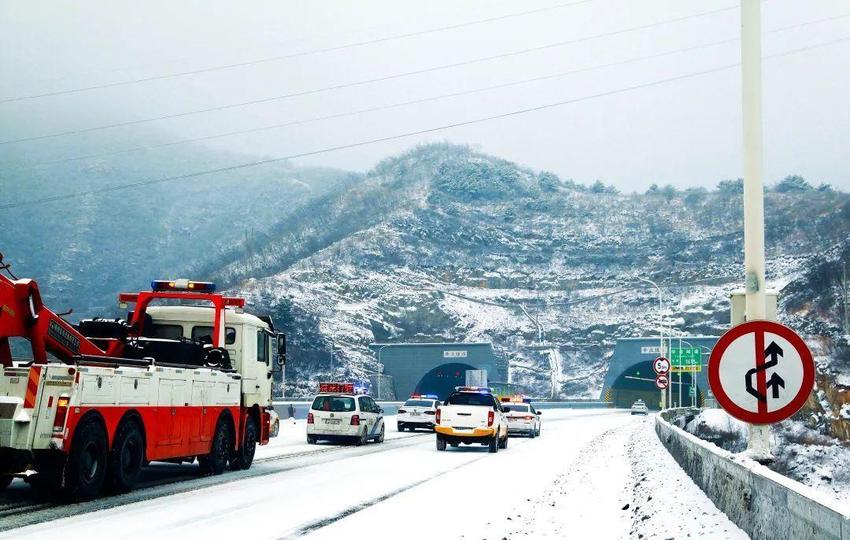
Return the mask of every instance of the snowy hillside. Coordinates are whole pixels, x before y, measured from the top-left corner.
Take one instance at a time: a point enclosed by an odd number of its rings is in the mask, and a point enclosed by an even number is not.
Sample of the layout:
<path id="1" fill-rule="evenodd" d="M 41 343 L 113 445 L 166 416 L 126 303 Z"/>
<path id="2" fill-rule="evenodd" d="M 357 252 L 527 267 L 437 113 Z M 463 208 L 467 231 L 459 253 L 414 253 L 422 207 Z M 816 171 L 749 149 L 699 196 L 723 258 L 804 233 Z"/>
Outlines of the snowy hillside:
<path id="1" fill-rule="evenodd" d="M 335 374 L 365 376 L 380 369 L 366 347 L 373 341 L 487 340 L 509 359 L 512 381 L 525 385 L 536 396 L 597 398 L 615 338 L 655 333 L 658 327 L 657 292 L 637 279 L 647 276 L 665 286 L 665 324 L 693 334 L 719 334 L 728 322 L 727 291 L 740 285 L 742 246 L 739 182 L 722 182 L 717 191 L 658 189 L 645 194 L 619 194 L 600 183 L 588 188 L 457 146 L 432 144 L 382 162 L 353 188 L 330 195 L 279 225 L 253 257 L 232 259 L 217 275 L 248 295 L 253 303 L 274 310 L 293 336 L 288 393 L 308 391 L 309 381 L 330 375 L 332 345 Z M 768 284 L 779 289 L 801 278 L 818 252 L 839 244 L 848 228 L 847 195 L 811 189 L 797 192 L 767 193 Z"/>

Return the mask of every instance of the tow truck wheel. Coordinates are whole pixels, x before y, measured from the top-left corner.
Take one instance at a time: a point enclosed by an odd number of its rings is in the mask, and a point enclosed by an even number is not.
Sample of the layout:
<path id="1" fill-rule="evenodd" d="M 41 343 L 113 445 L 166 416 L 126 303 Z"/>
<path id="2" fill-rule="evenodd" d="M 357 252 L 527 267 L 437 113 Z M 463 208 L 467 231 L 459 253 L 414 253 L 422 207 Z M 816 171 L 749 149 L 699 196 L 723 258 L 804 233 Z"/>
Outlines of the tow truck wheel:
<path id="1" fill-rule="evenodd" d="M 121 425 L 115 436 L 112 449 L 109 454 L 108 475 L 107 479 L 110 490 L 119 493 L 131 491 L 140 476 L 145 454 L 144 439 L 138 423 L 134 420 L 129 420 Z"/>
<path id="2" fill-rule="evenodd" d="M 492 438 L 490 439 L 488 447 L 489 453 L 497 453 L 500 445 L 498 434 L 494 434 Z"/>
<path id="3" fill-rule="evenodd" d="M 213 438 L 210 453 L 205 456 L 199 456 L 199 463 L 203 474 L 208 475 L 219 475 L 223 473 L 227 465 L 231 438 L 229 423 L 223 418 L 219 418 Z"/>
<path id="4" fill-rule="evenodd" d="M 13 479 L 13 477 L 11 476 L 7 476 L 3 475 L 5 476 L 0 476 L 0 491 L 1 491 L 7 488 L 11 483 Z"/>
<path id="5" fill-rule="evenodd" d="M 232 457 L 231 455 L 230 466 L 231 470 L 246 470 L 250 468 L 254 459 L 258 438 L 258 431 L 257 424 L 254 418 L 249 416 L 245 428 L 245 436 L 242 444 Z"/>
<path id="6" fill-rule="evenodd" d="M 67 494 L 72 500 L 82 500 L 94 498 L 100 494 L 106 478 L 108 455 L 108 444 L 106 435 L 100 425 L 93 418 L 89 418 L 78 426 L 74 434 L 71 451 L 64 471 Z"/>
<path id="7" fill-rule="evenodd" d="M 445 451 L 446 449 L 446 439 L 440 436 L 437 436 L 436 441 L 436 447 L 438 451 Z"/>

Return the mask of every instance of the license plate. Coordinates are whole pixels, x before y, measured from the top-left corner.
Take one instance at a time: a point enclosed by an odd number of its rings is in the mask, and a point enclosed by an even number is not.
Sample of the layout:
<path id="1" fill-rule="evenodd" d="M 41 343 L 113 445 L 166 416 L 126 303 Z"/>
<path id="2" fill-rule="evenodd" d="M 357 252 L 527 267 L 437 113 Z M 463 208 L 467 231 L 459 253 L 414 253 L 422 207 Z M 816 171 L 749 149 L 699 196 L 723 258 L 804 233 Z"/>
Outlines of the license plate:
<path id="1" fill-rule="evenodd" d="M 336 425 L 340 424 L 341 420 L 339 419 L 324 419 L 324 423 L 327 424 Z"/>

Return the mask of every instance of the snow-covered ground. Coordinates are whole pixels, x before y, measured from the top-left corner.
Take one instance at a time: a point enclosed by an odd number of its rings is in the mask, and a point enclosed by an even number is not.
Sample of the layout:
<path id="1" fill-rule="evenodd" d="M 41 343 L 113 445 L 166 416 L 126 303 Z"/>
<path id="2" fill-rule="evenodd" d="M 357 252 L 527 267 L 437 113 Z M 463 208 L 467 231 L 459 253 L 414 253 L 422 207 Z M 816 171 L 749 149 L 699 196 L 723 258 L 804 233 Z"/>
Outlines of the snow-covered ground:
<path id="1" fill-rule="evenodd" d="M 677 466 L 657 440 L 649 419 L 609 410 L 545 410 L 542 437 L 535 439 L 511 439 L 508 449 L 491 456 L 483 447 L 466 447 L 437 453 L 433 435 L 398 434 L 391 423 L 385 444 L 340 448 L 323 445 L 305 445 L 303 422 L 283 423 L 281 437 L 258 453 L 252 477 L 233 475 L 233 480 L 213 485 L 197 480 L 198 488 L 5 532 L 0 538 L 160 538 L 208 538 L 235 537 L 267 538 L 474 539 L 581 537 L 612 538 L 666 537 L 741 538 L 745 536 L 721 514 Z M 684 503 L 695 519 L 671 520 L 668 512 Z"/>

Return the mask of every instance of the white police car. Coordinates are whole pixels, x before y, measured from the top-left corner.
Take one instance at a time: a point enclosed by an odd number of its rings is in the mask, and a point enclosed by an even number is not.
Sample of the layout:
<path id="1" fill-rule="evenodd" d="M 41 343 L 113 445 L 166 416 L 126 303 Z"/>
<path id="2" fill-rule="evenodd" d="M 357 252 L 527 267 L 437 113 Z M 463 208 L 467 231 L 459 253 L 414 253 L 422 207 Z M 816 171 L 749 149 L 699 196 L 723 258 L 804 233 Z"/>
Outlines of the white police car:
<path id="1" fill-rule="evenodd" d="M 522 435 L 534 438 L 540 435 L 541 429 L 541 412 L 535 409 L 528 398 L 524 398 L 518 396 L 502 398 L 503 405 L 511 409 L 505 414 L 508 422 L 508 431 L 509 435 Z"/>
<path id="2" fill-rule="evenodd" d="M 346 441 L 360 445 L 365 444 L 370 440 L 380 443 L 384 441 L 385 429 L 383 411 L 370 396 L 356 393 L 352 383 L 319 383 L 319 393 L 314 399 L 308 412 L 306 433 L 308 445 L 323 440 L 338 442 Z"/>
<path id="3" fill-rule="evenodd" d="M 642 399 L 638 399 L 631 407 L 631 415 L 639 414 L 642 415 L 648 415 L 648 408 L 645 403 Z"/>
<path id="4" fill-rule="evenodd" d="M 397 415 L 397 423 L 398 431 L 403 431 L 406 429 L 413 431 L 418 428 L 425 429 L 433 429 L 435 425 L 436 410 L 440 403 L 437 395 L 421 395 L 413 394 L 399 409 Z"/>

